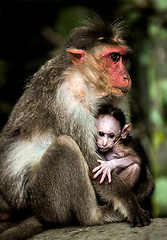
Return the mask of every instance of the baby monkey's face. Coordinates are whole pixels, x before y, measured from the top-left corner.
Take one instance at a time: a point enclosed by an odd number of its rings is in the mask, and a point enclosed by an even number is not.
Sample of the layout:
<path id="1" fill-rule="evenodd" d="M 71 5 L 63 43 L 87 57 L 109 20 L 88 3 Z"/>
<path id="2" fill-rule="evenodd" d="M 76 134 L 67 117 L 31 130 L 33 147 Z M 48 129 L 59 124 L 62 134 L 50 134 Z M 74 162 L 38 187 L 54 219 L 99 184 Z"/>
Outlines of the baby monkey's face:
<path id="1" fill-rule="evenodd" d="M 105 152 L 112 148 L 112 147 L 119 137 L 120 137 L 121 133 L 121 126 L 118 120 L 116 120 L 113 116 L 106 114 L 105 115 L 101 114 L 97 119 L 97 132 L 98 130 L 97 139 L 97 145 L 99 149 L 99 151 L 104 152 Z"/>

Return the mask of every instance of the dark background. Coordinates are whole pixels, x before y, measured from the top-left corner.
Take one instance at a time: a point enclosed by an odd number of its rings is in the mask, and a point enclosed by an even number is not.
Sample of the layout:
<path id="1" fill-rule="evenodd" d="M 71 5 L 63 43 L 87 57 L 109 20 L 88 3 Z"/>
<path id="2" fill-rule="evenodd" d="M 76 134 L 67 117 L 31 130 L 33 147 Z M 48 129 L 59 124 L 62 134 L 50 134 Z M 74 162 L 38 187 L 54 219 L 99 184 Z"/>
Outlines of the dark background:
<path id="1" fill-rule="evenodd" d="M 11 109 L 16 100 L 20 97 L 25 80 L 33 74 L 48 59 L 53 56 L 48 54 L 53 50 L 55 50 L 61 46 L 61 43 L 68 34 L 71 29 L 79 24 L 81 19 L 93 16 L 97 14 L 106 21 L 111 22 L 118 18 L 125 19 L 129 21 L 128 16 L 132 11 L 138 11 L 141 15 L 141 21 L 137 22 L 137 26 L 131 26 L 140 29 L 137 34 L 145 37 L 146 33 L 146 28 L 144 27 L 150 14 L 150 10 L 151 6 L 142 4 L 136 5 L 124 5 L 122 1 L 117 0 L 113 1 L 99 1 L 95 3 L 91 1 L 46 1 L 26 1 L 5 1 L 0 3 L 0 51 L 1 67 L 0 71 L 1 75 L 0 82 L 0 128 L 2 128 Z M 135 43 L 136 32 L 132 39 Z M 51 36 L 48 36 L 50 31 Z"/>

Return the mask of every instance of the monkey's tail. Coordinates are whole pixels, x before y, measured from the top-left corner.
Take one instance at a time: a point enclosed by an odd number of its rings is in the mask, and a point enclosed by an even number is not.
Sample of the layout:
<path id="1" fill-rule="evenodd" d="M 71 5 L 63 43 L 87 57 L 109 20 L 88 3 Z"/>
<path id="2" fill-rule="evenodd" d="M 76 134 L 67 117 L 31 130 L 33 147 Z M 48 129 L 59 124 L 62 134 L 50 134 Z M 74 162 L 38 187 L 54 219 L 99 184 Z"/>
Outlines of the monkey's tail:
<path id="1" fill-rule="evenodd" d="M 32 216 L 18 223 L 12 227 L 8 229 L 1 233 L 0 234 L 0 240 L 24 240 L 33 236 L 34 235 L 39 233 L 45 230 L 42 224 L 37 218 Z"/>

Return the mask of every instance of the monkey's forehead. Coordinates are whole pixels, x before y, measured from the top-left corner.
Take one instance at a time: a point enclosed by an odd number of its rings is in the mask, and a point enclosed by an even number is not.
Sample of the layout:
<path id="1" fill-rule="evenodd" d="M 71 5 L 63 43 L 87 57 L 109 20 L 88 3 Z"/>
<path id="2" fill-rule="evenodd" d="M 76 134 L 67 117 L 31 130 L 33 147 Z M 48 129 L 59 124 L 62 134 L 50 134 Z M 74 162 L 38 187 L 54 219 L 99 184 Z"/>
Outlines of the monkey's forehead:
<path id="1" fill-rule="evenodd" d="M 115 53 L 119 53 L 121 55 L 126 55 L 129 51 L 128 47 L 124 46 L 120 46 L 114 47 L 110 46 L 112 47 L 108 47 L 106 51 L 104 52 L 103 56 L 108 55 L 110 53 L 114 52 Z"/>
<path id="2" fill-rule="evenodd" d="M 119 53 L 121 55 L 126 55 L 131 53 L 131 51 L 128 46 L 120 44 L 115 46 L 107 44 L 102 44 L 100 45 L 95 47 L 85 52 L 87 52 L 88 55 L 89 53 L 95 55 L 97 59 L 102 57 L 104 57 L 110 54 L 111 53 Z"/>
<path id="3" fill-rule="evenodd" d="M 71 33 L 68 38 L 66 42 L 65 47 L 68 48 L 72 47 L 79 48 L 86 50 L 91 48 L 99 44 L 105 44 L 103 43 L 110 44 L 118 44 L 118 42 L 123 44 L 125 43 L 123 33 L 125 33 L 120 23 L 109 24 L 105 24 L 103 21 L 99 20 L 94 21 L 90 20 L 92 21 L 86 22 L 86 26 L 84 27 L 75 28 Z"/>

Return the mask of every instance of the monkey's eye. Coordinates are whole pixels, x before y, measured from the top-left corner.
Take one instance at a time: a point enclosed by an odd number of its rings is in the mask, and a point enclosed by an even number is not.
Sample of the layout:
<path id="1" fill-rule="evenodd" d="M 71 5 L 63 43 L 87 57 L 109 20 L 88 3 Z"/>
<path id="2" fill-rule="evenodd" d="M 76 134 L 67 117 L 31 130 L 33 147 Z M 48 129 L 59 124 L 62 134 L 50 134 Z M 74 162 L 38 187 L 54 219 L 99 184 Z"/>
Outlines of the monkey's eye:
<path id="1" fill-rule="evenodd" d="M 120 59 L 120 54 L 115 52 L 113 52 L 109 54 L 109 56 L 113 61 L 118 62 Z"/>
<path id="2" fill-rule="evenodd" d="M 104 133 L 102 132 L 100 132 L 98 133 L 100 137 L 103 137 L 104 135 Z"/>
<path id="3" fill-rule="evenodd" d="M 113 134 L 112 132 L 109 136 L 109 138 L 113 139 L 115 136 L 114 132 Z"/>

